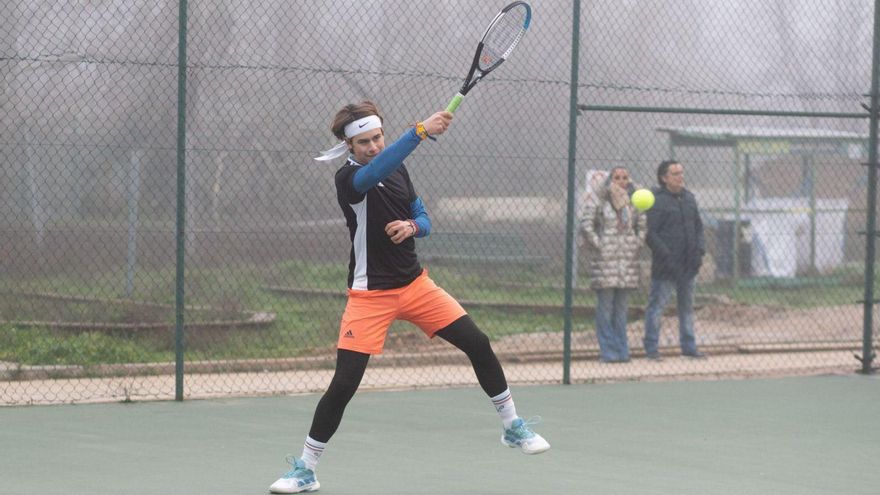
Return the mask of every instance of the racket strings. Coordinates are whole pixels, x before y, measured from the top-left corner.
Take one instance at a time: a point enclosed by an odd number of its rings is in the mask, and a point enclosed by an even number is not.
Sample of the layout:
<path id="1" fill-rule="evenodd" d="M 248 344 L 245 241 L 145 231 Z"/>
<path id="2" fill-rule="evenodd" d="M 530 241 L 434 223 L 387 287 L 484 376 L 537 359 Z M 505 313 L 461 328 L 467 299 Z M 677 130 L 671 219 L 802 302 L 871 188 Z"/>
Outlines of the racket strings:
<path id="1" fill-rule="evenodd" d="M 522 37 L 525 31 L 525 22 L 527 13 L 525 8 L 518 8 L 507 12 L 494 23 L 487 32 L 483 41 L 483 49 L 479 61 L 479 68 L 484 71 L 491 68 L 507 57 Z"/>

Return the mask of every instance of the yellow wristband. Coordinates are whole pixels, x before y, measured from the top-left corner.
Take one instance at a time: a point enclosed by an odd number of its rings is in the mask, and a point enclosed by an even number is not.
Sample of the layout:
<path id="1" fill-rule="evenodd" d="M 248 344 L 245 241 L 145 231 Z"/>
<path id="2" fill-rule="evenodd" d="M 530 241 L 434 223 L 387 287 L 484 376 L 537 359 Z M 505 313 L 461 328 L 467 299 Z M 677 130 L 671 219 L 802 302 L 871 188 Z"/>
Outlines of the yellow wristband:
<path id="1" fill-rule="evenodd" d="M 420 138 L 422 140 L 426 139 L 428 136 L 428 134 L 422 122 L 418 122 L 415 127 L 415 131 L 416 133 Z"/>

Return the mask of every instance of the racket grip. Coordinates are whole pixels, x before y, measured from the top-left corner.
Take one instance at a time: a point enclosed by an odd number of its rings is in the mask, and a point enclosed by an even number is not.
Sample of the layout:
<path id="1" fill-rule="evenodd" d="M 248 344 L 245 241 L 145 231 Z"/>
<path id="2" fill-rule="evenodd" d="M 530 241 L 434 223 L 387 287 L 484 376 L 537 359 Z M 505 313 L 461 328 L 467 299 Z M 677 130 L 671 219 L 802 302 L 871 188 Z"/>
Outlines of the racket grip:
<path id="1" fill-rule="evenodd" d="M 457 93 L 453 99 L 450 102 L 446 108 L 446 112 L 447 111 L 451 113 L 454 113 L 461 103 L 464 96 L 460 93 Z"/>

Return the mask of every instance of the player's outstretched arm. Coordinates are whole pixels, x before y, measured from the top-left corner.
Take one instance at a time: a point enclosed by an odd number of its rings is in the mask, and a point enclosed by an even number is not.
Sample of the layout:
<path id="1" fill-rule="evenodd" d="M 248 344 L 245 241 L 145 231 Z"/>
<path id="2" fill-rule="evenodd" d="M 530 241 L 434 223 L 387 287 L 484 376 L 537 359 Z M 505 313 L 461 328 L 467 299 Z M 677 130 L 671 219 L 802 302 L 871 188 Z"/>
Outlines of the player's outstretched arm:
<path id="1" fill-rule="evenodd" d="M 360 168 L 354 176 L 354 187 L 359 193 L 363 193 L 375 186 L 382 180 L 387 177 L 402 164 L 404 159 L 413 152 L 424 137 L 418 135 L 418 128 L 410 128 L 406 133 L 376 156 L 370 163 Z M 452 113 L 441 111 L 435 113 L 421 123 L 428 136 L 439 135 L 447 130 L 452 120 Z"/>

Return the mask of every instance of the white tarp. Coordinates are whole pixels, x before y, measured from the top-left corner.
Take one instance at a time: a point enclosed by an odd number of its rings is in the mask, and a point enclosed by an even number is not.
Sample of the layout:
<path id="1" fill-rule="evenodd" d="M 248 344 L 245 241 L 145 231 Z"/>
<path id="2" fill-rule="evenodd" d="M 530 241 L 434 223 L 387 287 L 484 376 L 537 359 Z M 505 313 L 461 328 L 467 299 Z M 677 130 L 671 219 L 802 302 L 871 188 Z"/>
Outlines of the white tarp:
<path id="1" fill-rule="evenodd" d="M 751 201 L 743 210 L 742 219 L 750 221 L 752 255 L 751 260 L 752 274 L 756 276 L 791 277 L 809 270 L 811 266 L 810 206 L 808 198 L 763 198 Z M 841 265 L 844 254 L 844 243 L 845 215 L 848 204 L 847 199 L 816 199 L 815 230 L 815 268 L 820 272 L 826 272 Z"/>

